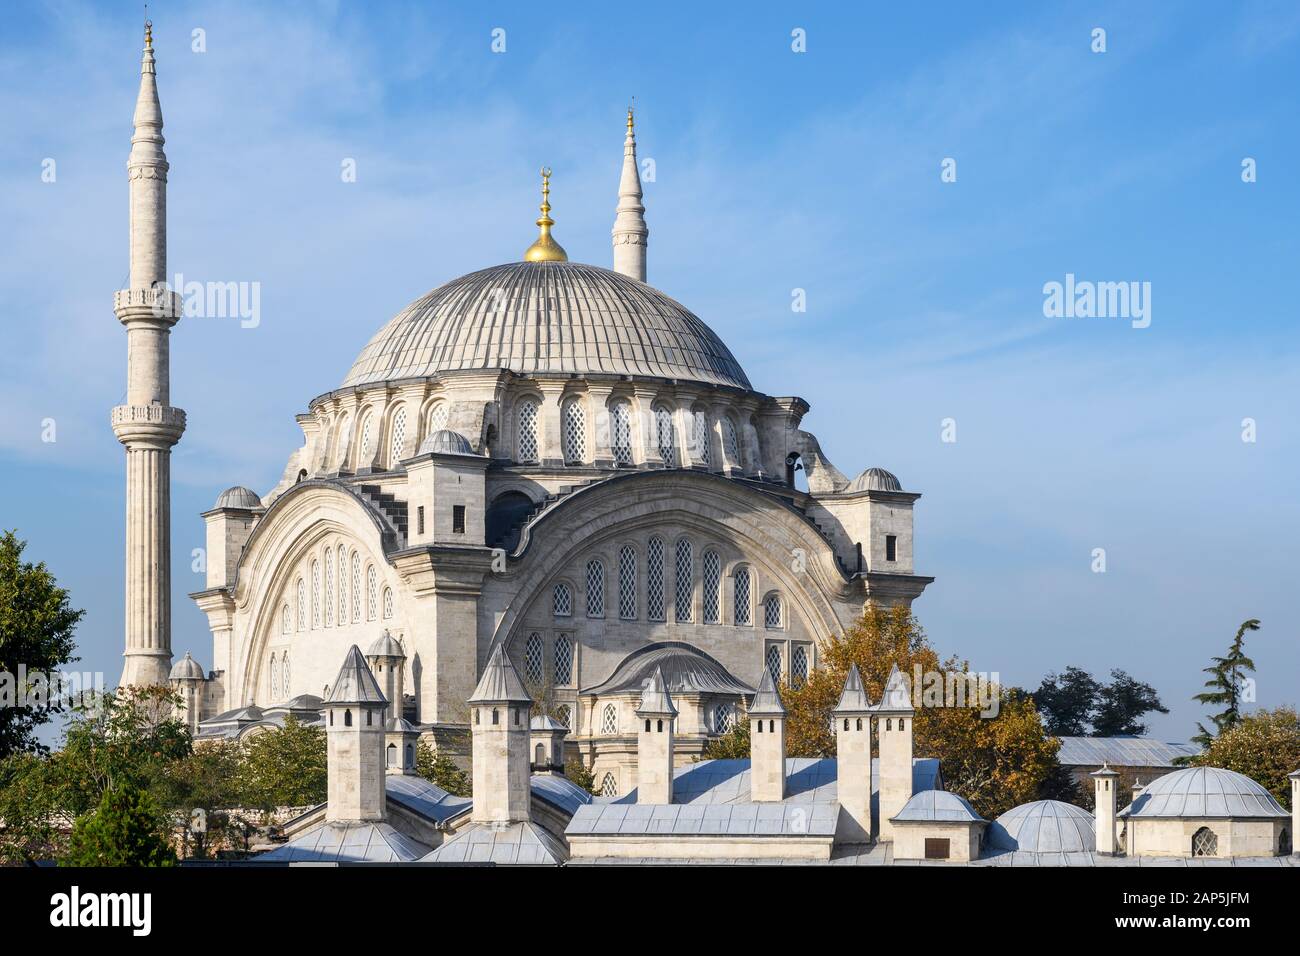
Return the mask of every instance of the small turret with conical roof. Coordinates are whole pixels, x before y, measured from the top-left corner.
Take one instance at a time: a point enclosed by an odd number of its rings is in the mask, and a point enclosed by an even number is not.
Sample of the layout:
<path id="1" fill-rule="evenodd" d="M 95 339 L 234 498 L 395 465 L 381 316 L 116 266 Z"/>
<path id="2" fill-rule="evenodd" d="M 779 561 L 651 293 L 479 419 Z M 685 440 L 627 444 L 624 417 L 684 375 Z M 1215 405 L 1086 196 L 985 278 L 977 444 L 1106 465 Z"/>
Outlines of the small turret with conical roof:
<path id="1" fill-rule="evenodd" d="M 667 804 L 672 802 L 674 735 L 673 723 L 678 712 L 672 700 L 661 667 L 657 665 L 652 675 L 646 683 L 636 712 L 638 719 L 637 795 L 638 803 Z"/>
<path id="2" fill-rule="evenodd" d="M 386 628 L 369 648 L 366 654 L 367 661 L 390 705 L 389 718 L 401 718 L 406 654 L 400 642 Z"/>
<path id="3" fill-rule="evenodd" d="M 380 821 L 386 817 L 385 772 L 385 717 L 388 701 L 357 646 L 352 645 L 323 705 L 327 737 L 327 820 L 334 822 Z"/>
<path id="4" fill-rule="evenodd" d="M 1090 774 L 1094 781 L 1095 791 L 1094 809 L 1095 814 L 1094 827 L 1097 853 L 1101 855 L 1113 855 L 1118 851 L 1117 825 L 1118 782 L 1121 774 L 1111 768 L 1104 762 L 1102 767 Z"/>
<path id="5" fill-rule="evenodd" d="M 783 800 L 785 795 L 785 758 L 786 746 L 785 723 L 786 711 L 769 668 L 764 667 L 757 691 L 749 708 L 751 763 L 751 799 L 756 802 Z"/>
<path id="6" fill-rule="evenodd" d="M 525 822 L 530 819 L 530 776 L 529 767 L 530 711 L 533 702 L 517 672 L 505 652 L 503 643 L 494 646 L 476 689 L 468 700 L 471 708 L 473 800 L 472 820 L 485 823 L 504 823 Z"/>
<path id="7" fill-rule="evenodd" d="M 880 840 L 892 840 L 893 832 L 892 819 L 901 812 L 913 795 L 913 709 L 909 680 L 895 663 L 887 679 L 881 702 L 876 709 L 876 729 L 878 740 L 880 773 L 878 807 L 879 828 L 876 837 Z"/>
<path id="8" fill-rule="evenodd" d="M 840 809 L 837 837 L 841 842 L 866 843 L 872 840 L 871 809 L 872 775 L 871 756 L 871 722 L 873 710 L 857 667 L 854 663 L 849 670 L 841 696 L 834 712 L 837 749 L 837 786 Z"/>

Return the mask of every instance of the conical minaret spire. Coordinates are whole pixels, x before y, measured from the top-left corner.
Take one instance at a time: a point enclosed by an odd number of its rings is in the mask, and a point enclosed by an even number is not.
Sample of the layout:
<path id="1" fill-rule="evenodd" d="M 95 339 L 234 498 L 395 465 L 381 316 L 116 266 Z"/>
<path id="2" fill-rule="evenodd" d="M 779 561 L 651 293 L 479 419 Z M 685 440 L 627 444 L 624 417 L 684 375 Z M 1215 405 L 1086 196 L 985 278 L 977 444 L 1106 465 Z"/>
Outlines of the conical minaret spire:
<path id="1" fill-rule="evenodd" d="M 130 287 L 115 293 L 115 312 L 128 334 L 128 371 L 125 403 L 112 409 L 112 428 L 126 450 L 125 660 L 121 685 L 166 684 L 171 662 L 170 606 L 170 449 L 179 440 L 185 426 L 185 412 L 169 404 L 169 334 L 180 315 L 179 297 L 166 288 L 166 185 L 169 166 L 163 150 L 162 117 L 157 88 L 151 23 L 146 22 L 140 85 L 134 116 L 134 134 L 127 166 L 130 195 Z"/>
<path id="2" fill-rule="evenodd" d="M 644 217 L 643 196 L 637 161 L 633 107 L 628 107 L 623 163 L 615 222 L 612 230 L 614 271 L 642 282 L 646 282 L 646 258 L 648 239 L 648 229 Z"/>

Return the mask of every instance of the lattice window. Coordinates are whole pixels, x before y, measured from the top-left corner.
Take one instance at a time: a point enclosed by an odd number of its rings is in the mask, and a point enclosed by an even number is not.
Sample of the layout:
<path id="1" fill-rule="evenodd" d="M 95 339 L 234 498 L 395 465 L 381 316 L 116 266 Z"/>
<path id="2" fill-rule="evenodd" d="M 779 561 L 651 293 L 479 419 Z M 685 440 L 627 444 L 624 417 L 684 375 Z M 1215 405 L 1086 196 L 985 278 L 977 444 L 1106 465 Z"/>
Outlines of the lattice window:
<path id="1" fill-rule="evenodd" d="M 541 685 L 543 674 L 543 657 L 544 653 L 542 636 L 538 633 L 533 631 L 528 637 L 525 646 L 525 675 L 534 686 Z"/>
<path id="2" fill-rule="evenodd" d="M 619 560 L 619 615 L 622 620 L 635 620 L 637 616 L 636 551 L 631 545 L 627 545 L 620 549 Z"/>
<path id="3" fill-rule="evenodd" d="M 352 622 L 357 623 L 361 618 L 362 595 L 361 582 L 361 567 L 359 555 L 355 550 L 351 555 L 352 601 Z"/>
<path id="4" fill-rule="evenodd" d="M 1192 856 L 1197 857 L 1210 857 L 1217 856 L 1217 835 L 1206 826 L 1197 830 L 1193 836 L 1192 843 Z"/>
<path id="5" fill-rule="evenodd" d="M 286 700 L 290 699 L 290 663 L 287 651 L 283 657 L 281 667 L 281 699 Z"/>
<path id="6" fill-rule="evenodd" d="M 326 627 L 332 626 L 334 619 L 334 563 L 332 550 L 326 548 L 325 557 L 325 589 L 324 622 Z"/>
<path id="7" fill-rule="evenodd" d="M 555 711 L 555 719 L 565 727 L 572 731 L 572 708 L 568 705 L 559 705 Z"/>
<path id="8" fill-rule="evenodd" d="M 554 679 L 557 686 L 566 686 L 571 682 L 572 668 L 572 645 L 570 639 L 567 635 L 561 634 L 556 639 L 554 649 Z"/>
<path id="9" fill-rule="evenodd" d="M 703 605 L 702 612 L 704 624 L 720 624 L 721 590 L 721 563 L 719 555 L 713 551 L 705 551 L 703 558 Z"/>
<path id="10" fill-rule="evenodd" d="M 338 587 L 337 598 L 337 611 L 336 618 L 339 625 L 344 625 L 347 620 L 347 556 L 345 547 L 340 544 L 337 549 Z"/>
<path id="11" fill-rule="evenodd" d="M 648 541 L 647 554 L 647 618 L 653 621 L 665 621 L 664 555 L 662 539 L 652 538 Z"/>
<path id="12" fill-rule="evenodd" d="M 563 439 L 563 452 L 566 463 L 581 463 L 586 459 L 585 438 L 585 413 L 581 400 L 574 398 L 565 403 L 562 417 Z"/>
<path id="13" fill-rule="evenodd" d="M 279 681 L 280 677 L 279 664 L 275 655 L 273 654 L 270 661 L 269 676 L 269 696 L 272 702 L 278 702 L 280 689 Z"/>
<path id="14" fill-rule="evenodd" d="M 403 456 L 406 438 L 407 414 L 404 405 L 396 411 L 392 420 L 389 461 L 389 467 L 395 467 Z"/>
<path id="15" fill-rule="evenodd" d="M 374 416 L 371 412 L 364 417 L 359 444 L 359 454 L 358 467 L 369 466 L 373 458 L 373 428 Z"/>
<path id="16" fill-rule="evenodd" d="M 345 413 L 341 419 L 336 433 L 335 446 L 333 451 L 332 460 L 338 469 L 344 469 L 346 465 L 353 422 L 352 417 Z"/>
<path id="17" fill-rule="evenodd" d="M 779 594 L 774 593 L 767 596 L 764 603 L 764 624 L 767 629 L 780 629 L 783 625 L 783 611 L 782 600 Z"/>
<path id="18" fill-rule="evenodd" d="M 321 595 L 321 583 L 320 566 L 318 561 L 313 560 L 311 567 L 312 586 L 311 605 L 311 624 L 312 628 L 320 627 L 321 617 L 320 599 Z"/>
<path id="19" fill-rule="evenodd" d="M 736 570 L 734 577 L 734 624 L 740 626 L 747 626 L 751 624 L 751 575 L 748 567 L 742 567 Z"/>
<path id="20" fill-rule="evenodd" d="M 693 413 L 693 450 L 696 458 L 708 468 L 711 464 L 711 454 L 709 428 L 707 416 L 702 410 L 698 410 Z"/>
<path id="21" fill-rule="evenodd" d="M 676 464 L 673 418 L 671 411 L 663 407 L 655 409 L 656 435 L 657 448 L 666 465 L 671 467 Z"/>
<path id="22" fill-rule="evenodd" d="M 286 603 L 282 608 L 281 625 L 281 632 L 285 634 L 291 633 L 292 625 L 292 617 L 290 605 Z"/>
<path id="23" fill-rule="evenodd" d="M 612 450 L 617 463 L 629 465 L 633 463 L 631 428 L 631 408 L 628 402 L 616 402 L 612 410 L 612 427 L 611 440 Z"/>
<path id="24" fill-rule="evenodd" d="M 612 772 L 607 772 L 604 776 L 600 788 L 600 795 L 604 797 L 611 798 L 618 796 L 618 787 L 617 780 Z"/>
<path id="25" fill-rule="evenodd" d="M 572 593 L 568 584 L 558 583 L 553 590 L 553 615 L 559 617 L 568 617 L 572 615 Z"/>
<path id="26" fill-rule="evenodd" d="M 538 415 L 538 403 L 534 400 L 525 400 L 519 405 L 518 418 L 517 454 L 519 462 L 536 462 L 539 458 L 539 449 L 537 423 Z"/>
<path id="27" fill-rule="evenodd" d="M 782 654 L 780 646 L 775 644 L 769 646 L 766 653 L 766 665 L 774 681 L 779 683 L 782 676 Z"/>
<path id="28" fill-rule="evenodd" d="M 693 549 L 689 539 L 684 538 L 677 541 L 675 559 L 674 620 L 679 623 L 689 623 L 692 619 L 693 563 Z"/>
<path id="29" fill-rule="evenodd" d="M 586 599 L 586 613 L 589 618 L 599 618 L 604 616 L 604 573 L 603 564 L 597 559 L 591 559 L 586 566 L 586 582 L 587 586 Z"/>
<path id="30" fill-rule="evenodd" d="M 383 592 L 383 619 L 392 619 L 394 610 L 394 604 L 393 593 L 391 588 L 386 587 Z"/>
<path id="31" fill-rule="evenodd" d="M 734 714 L 732 705 L 728 704 L 718 704 L 714 710 L 714 722 L 715 732 L 719 734 L 725 734 L 730 732 L 732 728 Z"/>
<path id="32" fill-rule="evenodd" d="M 792 652 L 791 669 L 791 682 L 796 688 L 802 686 L 808 678 L 809 666 L 808 651 L 806 645 L 794 645 Z"/>
<path id="33" fill-rule="evenodd" d="M 303 630 L 306 626 L 307 617 L 306 612 L 306 590 L 304 581 L 301 577 L 297 579 L 296 590 L 296 609 L 297 630 Z"/>
<path id="34" fill-rule="evenodd" d="M 619 729 L 618 714 L 616 705 L 612 703 L 607 703 L 604 708 L 602 713 L 601 728 L 601 735 L 616 735 Z"/>
<path id="35" fill-rule="evenodd" d="M 427 434 L 431 435 L 439 431 L 446 429 L 449 415 L 449 406 L 447 402 L 439 402 L 431 408 L 428 417 L 427 430 Z"/>
<path id="36" fill-rule="evenodd" d="M 377 575 L 373 566 L 367 567 L 367 620 L 375 620 L 377 615 L 378 597 L 378 590 Z"/>
<path id="37" fill-rule="evenodd" d="M 721 420 L 724 452 L 730 466 L 736 467 L 740 466 L 740 456 L 738 432 L 734 421 L 728 416 L 724 415 Z"/>

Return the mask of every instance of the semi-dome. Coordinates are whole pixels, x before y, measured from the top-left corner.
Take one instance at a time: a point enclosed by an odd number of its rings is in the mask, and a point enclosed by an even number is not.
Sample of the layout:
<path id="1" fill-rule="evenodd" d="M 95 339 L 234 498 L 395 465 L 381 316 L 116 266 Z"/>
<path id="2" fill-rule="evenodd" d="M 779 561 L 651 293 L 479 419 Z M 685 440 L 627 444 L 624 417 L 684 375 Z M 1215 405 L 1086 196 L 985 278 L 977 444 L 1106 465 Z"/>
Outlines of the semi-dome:
<path id="1" fill-rule="evenodd" d="M 1091 852 L 1096 850 L 1094 817 L 1078 806 L 1055 800 L 1041 800 L 1020 805 L 1000 815 L 989 829 L 988 841 L 991 846 L 1006 850 L 1040 853 L 1073 852 Z"/>
<path id="2" fill-rule="evenodd" d="M 459 432 L 447 429 L 442 429 L 430 434 L 421 442 L 417 454 L 422 455 L 431 453 L 457 455 L 475 455 L 472 446 L 467 438 Z"/>
<path id="3" fill-rule="evenodd" d="M 713 693 L 748 696 L 755 693 L 755 689 L 738 680 L 716 659 L 694 646 L 681 642 L 658 642 L 633 652 L 623 659 L 605 681 L 597 685 L 583 689 L 582 694 L 601 694 L 641 693 L 658 668 L 662 670 L 665 687 L 671 694 L 694 693 Z"/>
<path id="4" fill-rule="evenodd" d="M 851 493 L 870 490 L 889 491 L 902 491 L 901 481 L 893 474 L 883 468 L 873 467 L 862 471 L 849 485 L 846 490 Z"/>
<path id="5" fill-rule="evenodd" d="M 188 651 L 183 658 L 172 667 L 169 676 L 169 680 L 203 680 L 205 675 L 201 666 L 192 658 Z"/>
<path id="6" fill-rule="evenodd" d="M 621 274 L 595 266 L 563 261 L 509 263 L 468 274 L 433 290 L 404 309 L 369 340 L 342 384 L 344 388 L 455 371 L 505 368 L 518 373 L 612 374 L 669 378 L 751 389 L 744 371 L 719 337 L 684 306 L 653 288 Z"/>
<path id="7" fill-rule="evenodd" d="M 1150 818 L 1254 818 L 1289 817 L 1288 813 L 1268 791 L 1249 777 L 1228 769 L 1209 767 L 1197 767 L 1178 770 L 1158 778 L 1145 788 L 1132 804 L 1120 812 L 1120 816 Z"/>
<path id="8" fill-rule="evenodd" d="M 234 508 L 247 509 L 260 508 L 262 504 L 260 497 L 250 489 L 242 486 L 234 486 L 225 490 L 219 495 L 214 508 Z"/>

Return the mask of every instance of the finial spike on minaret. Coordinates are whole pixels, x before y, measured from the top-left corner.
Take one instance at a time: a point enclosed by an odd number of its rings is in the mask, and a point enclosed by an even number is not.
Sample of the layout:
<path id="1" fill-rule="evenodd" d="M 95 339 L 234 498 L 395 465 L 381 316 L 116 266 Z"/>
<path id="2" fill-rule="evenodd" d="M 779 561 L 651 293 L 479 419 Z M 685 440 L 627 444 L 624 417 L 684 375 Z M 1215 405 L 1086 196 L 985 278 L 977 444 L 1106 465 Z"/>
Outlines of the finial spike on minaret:
<path id="1" fill-rule="evenodd" d="M 648 238 L 648 228 L 645 221 L 636 149 L 633 102 L 628 108 L 623 163 L 615 222 L 612 230 L 614 271 L 642 282 L 646 282 L 646 257 Z"/>

